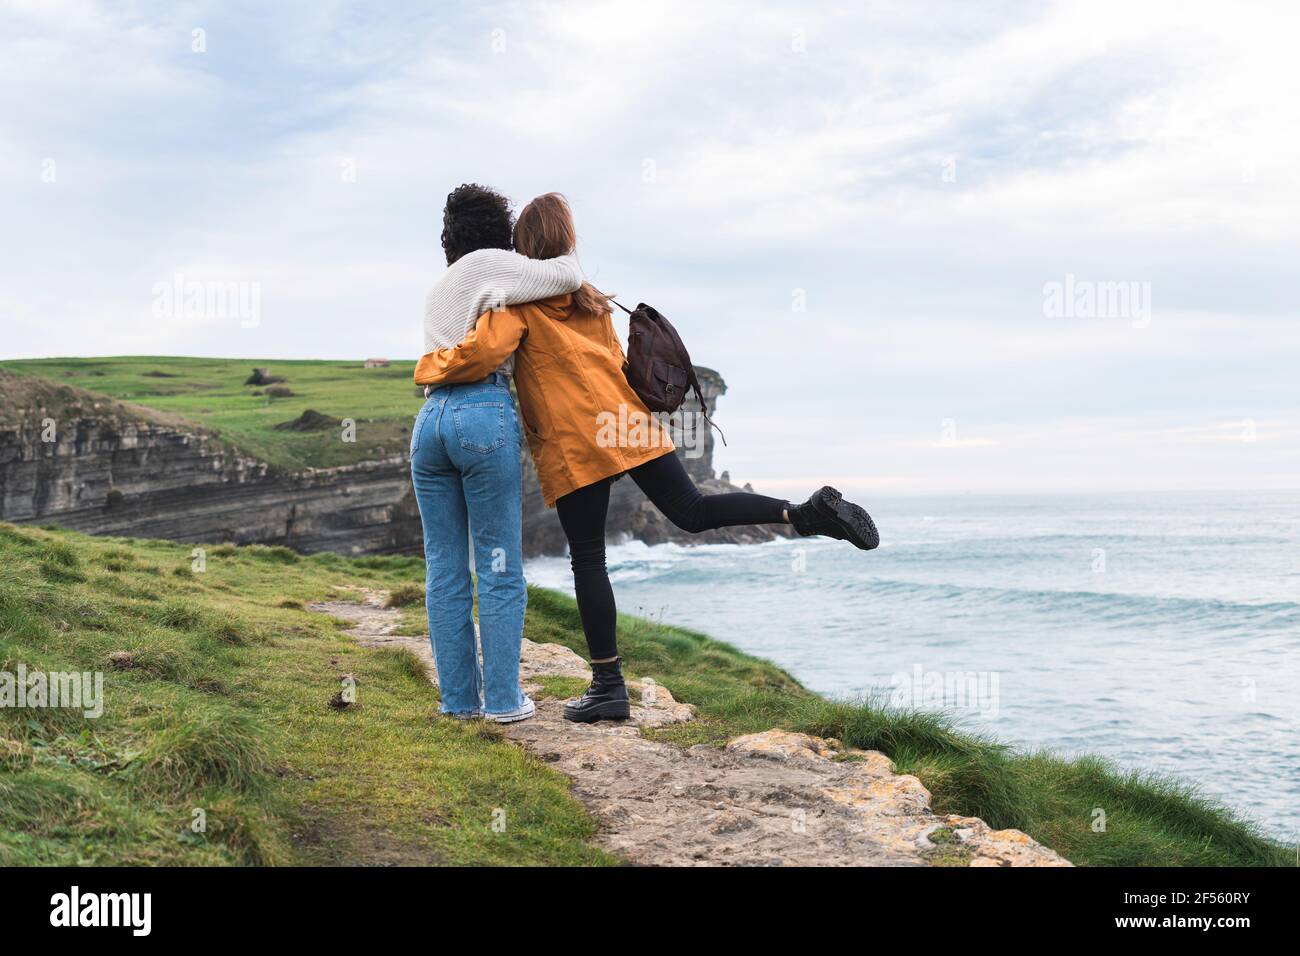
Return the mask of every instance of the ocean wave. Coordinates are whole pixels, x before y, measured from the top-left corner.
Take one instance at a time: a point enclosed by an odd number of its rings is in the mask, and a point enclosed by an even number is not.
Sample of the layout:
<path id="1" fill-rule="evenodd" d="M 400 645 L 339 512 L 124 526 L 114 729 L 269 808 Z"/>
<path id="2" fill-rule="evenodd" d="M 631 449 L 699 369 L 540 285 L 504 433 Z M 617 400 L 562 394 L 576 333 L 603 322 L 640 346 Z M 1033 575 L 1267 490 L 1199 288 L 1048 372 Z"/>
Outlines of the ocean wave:
<path id="1" fill-rule="evenodd" d="M 1220 626 L 1287 627 L 1300 628 L 1300 603 L 1280 601 L 1253 603 L 1218 599 L 1095 591 L 960 585 L 883 579 L 869 579 L 858 584 L 879 595 L 907 596 L 930 602 L 957 602 L 970 601 L 1084 614 L 1103 623 L 1131 622 L 1135 618 L 1179 619 L 1191 623 L 1213 622 Z"/>
<path id="2" fill-rule="evenodd" d="M 1282 600 L 1240 600 L 1172 594 L 925 581 L 871 575 L 871 565 L 827 567 L 822 564 L 812 585 L 820 591 L 841 594 L 861 593 L 864 600 L 887 598 L 964 609 L 970 613 L 1003 614 L 1021 611 L 1102 625 L 1175 624 L 1214 630 L 1248 627 L 1273 632 L 1291 627 L 1300 636 L 1300 603 Z M 636 540 L 609 546 L 607 556 L 611 580 L 617 585 L 651 584 L 761 588 L 791 574 L 789 561 L 797 551 L 805 552 L 810 564 L 820 552 L 840 557 L 841 542 L 786 539 L 758 544 L 650 545 Z M 526 572 L 530 583 L 572 592 L 572 576 L 567 556 L 531 559 Z M 986 573 L 992 564 L 987 555 L 956 547 L 946 554 L 930 553 L 928 561 L 976 561 Z M 919 555 L 891 554 L 889 561 L 901 570 Z M 999 552 L 1008 559 L 1045 557 L 1005 549 Z M 1047 536 L 1052 541 L 1071 540 L 1080 536 L 1062 534 Z M 996 576 L 1013 577 L 1006 570 Z"/>

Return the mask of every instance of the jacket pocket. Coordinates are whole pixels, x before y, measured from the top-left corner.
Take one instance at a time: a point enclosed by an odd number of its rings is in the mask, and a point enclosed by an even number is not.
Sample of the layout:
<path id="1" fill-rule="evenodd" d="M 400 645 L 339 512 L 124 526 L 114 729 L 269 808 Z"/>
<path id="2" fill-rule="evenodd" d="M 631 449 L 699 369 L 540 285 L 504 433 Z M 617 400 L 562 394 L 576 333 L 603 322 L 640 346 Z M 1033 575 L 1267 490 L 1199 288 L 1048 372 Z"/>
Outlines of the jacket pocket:
<path id="1" fill-rule="evenodd" d="M 503 446 L 506 440 L 505 409 L 503 401 L 482 401 L 466 403 L 455 407 L 453 411 L 453 421 L 459 443 L 463 449 L 483 454 L 488 454 Z"/>
<path id="2" fill-rule="evenodd" d="M 517 369 L 516 376 L 520 418 L 525 433 L 539 439 L 549 438 L 551 431 L 550 422 L 543 389 L 540 380 L 531 374 L 532 368 L 521 377 Z"/>

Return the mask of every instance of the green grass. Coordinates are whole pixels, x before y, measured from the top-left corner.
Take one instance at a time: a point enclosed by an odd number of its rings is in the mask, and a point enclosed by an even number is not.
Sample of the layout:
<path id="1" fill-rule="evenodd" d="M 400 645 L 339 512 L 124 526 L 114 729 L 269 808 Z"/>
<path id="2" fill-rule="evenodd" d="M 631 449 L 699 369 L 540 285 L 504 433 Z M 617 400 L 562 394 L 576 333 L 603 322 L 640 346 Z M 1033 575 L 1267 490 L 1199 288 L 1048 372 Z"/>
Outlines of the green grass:
<path id="1" fill-rule="evenodd" d="M 403 608 L 411 606 L 417 606 L 424 607 L 426 594 L 425 586 L 421 583 L 406 583 L 390 589 L 386 603 L 387 608 Z"/>
<path id="2" fill-rule="evenodd" d="M 217 546 L 207 550 L 206 572 L 191 571 L 190 544 L 105 538 L 0 524 L 0 671 L 102 671 L 105 712 L 96 720 L 74 710 L 0 707 L 0 865 L 63 864 L 136 865 L 209 864 L 601 864 L 614 862 L 590 845 L 595 826 L 569 792 L 568 780 L 491 732 L 436 716 L 436 695 L 412 653 L 363 649 L 328 617 L 304 610 L 307 603 L 329 597 L 335 586 L 362 584 L 394 589 L 423 580 L 423 562 L 410 558 L 303 557 L 281 548 Z M 327 705 L 349 673 L 356 679 L 356 704 L 340 711 Z M 206 817 L 206 833 L 192 831 L 196 810 Z M 493 830 L 494 814 L 504 810 L 504 831 Z"/>
<path id="3" fill-rule="evenodd" d="M 343 465 L 401 453 L 409 442 L 412 423 L 422 400 L 416 396 L 412 378 L 415 363 L 394 361 L 389 368 L 364 369 L 362 361 L 292 361 L 142 356 L 100 358 L 57 358 L 0 362 L 1 369 L 95 392 L 171 415 L 208 430 L 235 449 L 285 470 Z M 334 419 L 349 419 L 355 422 L 355 441 L 345 441 L 341 427 L 305 432 L 279 430 L 274 426 L 293 420 L 309 409 Z M 266 367 L 271 375 L 286 379 L 272 387 L 289 389 L 294 394 L 284 397 L 269 396 L 267 387 L 244 385 L 254 367 Z"/>
<path id="4" fill-rule="evenodd" d="M 312 600 L 356 598 L 343 588 L 359 584 L 394 591 L 407 627 L 423 622 L 417 593 L 424 565 L 416 558 L 301 556 L 284 548 L 217 546 L 208 549 L 205 573 L 191 571 L 190 544 L 106 538 L 0 524 L 0 670 L 103 671 L 106 703 L 103 717 L 87 720 L 79 711 L 0 708 L 0 864 L 608 864 L 614 861 L 590 845 L 596 826 L 569 794 L 568 781 L 485 726 L 434 718 L 435 698 L 413 654 L 361 648 L 330 618 L 304 609 Z M 933 791 L 935 810 L 979 816 L 995 827 L 1018 827 L 1077 863 L 1095 865 L 1290 865 L 1295 852 L 1269 840 L 1225 809 L 1170 779 L 1122 772 L 1097 759 L 1064 760 L 1049 754 L 1018 752 L 964 731 L 943 715 L 895 711 L 875 703 L 832 701 L 811 694 L 780 668 L 695 633 L 623 615 L 618 637 L 631 676 L 652 677 L 700 710 L 699 720 L 647 733 L 683 745 L 718 745 L 739 734 L 781 726 L 884 752 Z M 585 651 L 575 604 L 564 595 L 533 589 L 525 628 L 528 638 Z M 347 674 L 356 679 L 357 704 L 340 710 L 328 706 Z M 549 678 L 543 696 L 568 697 L 581 690 L 580 680 Z M 939 839 L 932 863 L 961 865 L 962 854 Z M 196 809 L 206 813 L 206 834 L 189 828 Z M 1106 813 L 1106 832 L 1091 829 L 1097 807 Z M 497 812 L 505 813 L 505 832 L 492 829 Z"/>
<path id="5" fill-rule="evenodd" d="M 1124 772 L 1097 758 L 1066 760 L 1047 753 L 1021 753 L 959 728 L 951 719 L 939 714 L 896 711 L 872 701 L 831 701 L 808 692 L 781 669 L 702 635 L 620 615 L 618 641 L 630 675 L 655 678 L 678 698 L 698 706 L 700 720 L 647 733 L 652 737 L 684 744 L 720 744 L 738 735 L 779 727 L 836 739 L 852 747 L 883 751 L 900 771 L 917 775 L 932 793 L 935 811 L 981 817 L 994 828 L 1019 828 L 1077 864 L 1120 866 L 1167 865 L 1295 865 L 1295 851 L 1266 838 L 1257 828 L 1179 782 L 1154 775 Z M 566 596 L 534 589 L 530 594 L 526 632 L 533 641 L 553 641 L 585 653 L 576 606 Z M 1094 810 L 1105 811 L 1106 832 L 1093 832 Z"/>

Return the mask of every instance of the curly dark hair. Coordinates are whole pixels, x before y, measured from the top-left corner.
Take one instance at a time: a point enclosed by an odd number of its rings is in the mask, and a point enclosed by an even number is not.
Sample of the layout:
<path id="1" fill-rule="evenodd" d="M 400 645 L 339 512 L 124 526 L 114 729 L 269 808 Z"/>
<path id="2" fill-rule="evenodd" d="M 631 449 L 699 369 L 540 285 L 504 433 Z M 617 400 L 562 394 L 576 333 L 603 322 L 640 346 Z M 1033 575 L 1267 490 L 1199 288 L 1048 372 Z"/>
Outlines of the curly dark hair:
<path id="1" fill-rule="evenodd" d="M 514 216 L 508 199 L 496 191 L 482 185 L 470 183 L 459 186 L 448 195 L 444 211 L 441 240 L 449 266 L 466 254 L 481 249 L 490 248 L 511 250 Z"/>

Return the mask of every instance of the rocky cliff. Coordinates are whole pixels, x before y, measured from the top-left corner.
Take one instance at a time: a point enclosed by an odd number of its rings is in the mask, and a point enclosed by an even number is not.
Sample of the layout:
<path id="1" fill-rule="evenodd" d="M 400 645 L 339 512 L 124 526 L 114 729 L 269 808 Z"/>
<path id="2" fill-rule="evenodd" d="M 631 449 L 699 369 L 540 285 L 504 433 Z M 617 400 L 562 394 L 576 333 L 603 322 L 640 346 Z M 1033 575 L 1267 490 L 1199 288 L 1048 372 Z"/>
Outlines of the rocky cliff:
<path id="1" fill-rule="evenodd" d="M 172 539 L 180 541 L 284 544 L 305 552 L 332 550 L 351 555 L 418 550 L 422 532 L 405 457 L 399 456 L 344 467 L 285 473 L 231 450 L 213 436 L 184 421 L 80 389 L 0 372 L 0 519 L 16 522 L 52 523 L 89 533 Z"/>
<path id="2" fill-rule="evenodd" d="M 282 473 L 240 453 L 186 421 L 81 389 L 0 371 L 0 519 L 15 522 L 51 523 L 90 533 L 171 539 L 180 541 L 282 544 L 304 552 L 334 551 L 346 554 L 419 553 L 422 546 L 421 524 L 409 477 L 409 460 L 401 455 L 335 468 Z M 616 482 L 609 524 L 611 540 L 634 537 L 651 543 L 687 539 L 654 510 L 629 480 Z M 564 540 L 554 513 L 543 507 L 535 476 L 525 450 L 525 553 L 564 553 Z M 684 460 L 695 479 L 714 491 L 730 488 L 715 479 L 712 468 L 712 435 L 700 434 L 699 423 L 688 415 Z M 767 540 L 772 535 L 765 529 L 727 529 L 702 540 L 725 541 Z M 699 370 L 710 412 L 726 387 L 715 371 Z"/>

